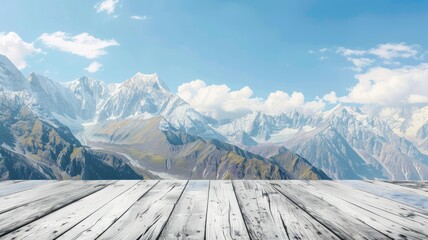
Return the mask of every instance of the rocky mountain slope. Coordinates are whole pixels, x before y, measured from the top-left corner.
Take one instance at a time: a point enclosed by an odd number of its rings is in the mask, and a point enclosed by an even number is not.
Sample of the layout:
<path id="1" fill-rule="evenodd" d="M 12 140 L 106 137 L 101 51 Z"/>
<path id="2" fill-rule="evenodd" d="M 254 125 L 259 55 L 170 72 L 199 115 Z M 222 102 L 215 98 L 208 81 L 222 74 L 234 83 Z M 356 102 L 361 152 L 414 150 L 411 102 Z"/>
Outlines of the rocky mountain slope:
<path id="1" fill-rule="evenodd" d="M 135 169 L 141 167 L 159 173 L 191 178 L 324 178 L 324 174 L 336 179 L 428 179 L 428 156 L 424 154 L 428 142 L 427 111 L 422 107 L 405 113 L 390 111 L 389 115 L 366 113 L 355 107 L 339 105 L 335 108 L 317 115 L 307 115 L 297 112 L 292 112 L 274 116 L 258 112 L 253 112 L 241 117 L 219 122 L 203 115 L 178 96 L 169 90 L 156 74 L 137 74 L 122 83 L 107 84 L 103 82 L 85 77 L 67 83 L 63 83 L 32 73 L 26 80 L 6 57 L 0 55 L 0 91 L 12 93 L 20 99 L 38 118 L 49 124 L 56 126 L 68 126 L 75 140 L 89 146 L 112 149 L 126 157 L 123 161 L 132 162 Z M 36 152 L 36 156 L 48 157 L 42 152 Z M 8 127 L 3 127 L 2 131 L 6 134 Z M 205 153 L 202 149 L 208 149 Z"/>
<path id="2" fill-rule="evenodd" d="M 151 170 L 155 174 L 187 179 L 316 179 L 328 179 L 327 175 L 315 168 L 303 159 L 280 158 L 279 154 L 275 160 L 268 159 L 241 149 L 233 145 L 216 140 L 203 138 L 190 135 L 176 129 L 160 116 L 145 120 L 126 119 L 122 120 L 111 120 L 88 127 L 85 132 L 87 144 L 96 147 L 113 150 L 117 152 L 126 154 L 138 165 L 145 169 Z"/>
<path id="3" fill-rule="evenodd" d="M 297 153 L 307 159 L 316 167 L 321 169 L 331 177 L 341 179 L 362 179 L 366 178 L 401 179 L 428 179 L 428 157 L 420 152 L 418 148 L 406 139 L 397 135 L 389 126 L 387 122 L 378 117 L 365 114 L 357 108 L 339 105 L 333 109 L 316 116 L 306 116 L 297 112 L 275 116 L 266 115 L 261 113 L 251 113 L 228 123 L 216 126 L 217 130 L 232 142 L 250 151 L 269 153 L 276 150 L 279 146 L 284 146 Z M 239 139 L 243 134 L 247 134 L 246 141 L 253 142 L 249 145 Z"/>

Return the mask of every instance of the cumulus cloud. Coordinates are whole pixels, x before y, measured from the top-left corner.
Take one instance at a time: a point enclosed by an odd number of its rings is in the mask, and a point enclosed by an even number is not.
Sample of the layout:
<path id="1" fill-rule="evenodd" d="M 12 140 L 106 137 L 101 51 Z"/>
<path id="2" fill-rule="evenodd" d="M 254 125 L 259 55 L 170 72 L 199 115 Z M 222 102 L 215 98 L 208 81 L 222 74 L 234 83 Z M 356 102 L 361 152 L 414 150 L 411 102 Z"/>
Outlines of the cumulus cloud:
<path id="1" fill-rule="evenodd" d="M 148 18 L 148 16 L 144 16 L 146 15 L 142 16 L 131 16 L 130 18 L 134 20 L 147 20 Z"/>
<path id="2" fill-rule="evenodd" d="M 95 8 L 97 12 L 105 12 L 110 15 L 111 14 L 113 14 L 118 4 L 119 0 L 105 0 L 96 4 L 94 7 Z"/>
<path id="3" fill-rule="evenodd" d="M 338 102 L 338 98 L 336 92 L 332 91 L 331 92 L 323 96 L 323 100 L 327 102 L 332 104 L 336 104 Z"/>
<path id="4" fill-rule="evenodd" d="M 416 103 L 428 103 L 428 63 L 423 63 L 415 66 L 407 66 L 393 69 L 384 67 L 377 67 L 369 69 L 366 73 L 356 75 L 357 84 L 351 88 L 349 94 L 341 99 L 342 102 L 346 102 L 366 104 L 372 104 L 388 106 L 393 106 Z"/>
<path id="5" fill-rule="evenodd" d="M 394 59 L 407 58 L 416 58 L 418 54 L 418 45 L 409 45 L 405 43 L 386 43 L 384 44 L 380 44 L 375 47 L 366 50 L 356 49 L 352 49 L 341 47 L 338 48 L 336 52 L 341 55 L 345 57 L 349 61 L 353 63 L 353 67 L 349 68 L 357 72 L 361 72 L 365 68 L 371 65 L 376 62 L 380 64 L 389 65 L 398 65 L 402 64 Z"/>
<path id="6" fill-rule="evenodd" d="M 92 61 L 94 62 L 90 63 L 88 67 L 84 68 L 84 69 L 90 73 L 94 73 L 100 70 L 103 65 L 96 61 Z"/>
<path id="7" fill-rule="evenodd" d="M 38 38 L 42 43 L 48 47 L 51 48 L 66 52 L 85 57 L 89 59 L 97 58 L 102 55 L 106 54 L 105 49 L 111 46 L 118 46 L 119 44 L 115 39 L 105 40 L 99 39 L 89 34 L 84 32 L 74 36 L 64 32 L 59 31 L 50 34 L 48 33 L 44 33 Z"/>
<path id="8" fill-rule="evenodd" d="M 43 50 L 34 47 L 33 43 L 29 43 L 24 41 L 17 33 L 13 32 L 5 33 L 0 31 L 0 54 L 7 56 L 16 67 L 21 70 L 27 67 L 26 57 L 34 54 L 41 53 Z"/>
<path id="9" fill-rule="evenodd" d="M 232 90 L 226 85 L 207 85 L 203 80 L 197 80 L 183 84 L 178 87 L 178 95 L 181 97 L 197 110 L 202 113 L 217 119 L 224 119 L 237 117 L 252 111 L 261 111 L 270 114 L 279 114 L 296 110 L 309 114 L 312 114 L 320 111 L 325 107 L 325 103 L 321 100 L 309 102 L 305 102 L 304 95 L 300 92 L 294 92 L 290 95 L 282 91 L 277 91 L 269 94 L 266 100 L 253 96 L 253 92 L 250 87 L 246 86 L 238 90 Z"/>

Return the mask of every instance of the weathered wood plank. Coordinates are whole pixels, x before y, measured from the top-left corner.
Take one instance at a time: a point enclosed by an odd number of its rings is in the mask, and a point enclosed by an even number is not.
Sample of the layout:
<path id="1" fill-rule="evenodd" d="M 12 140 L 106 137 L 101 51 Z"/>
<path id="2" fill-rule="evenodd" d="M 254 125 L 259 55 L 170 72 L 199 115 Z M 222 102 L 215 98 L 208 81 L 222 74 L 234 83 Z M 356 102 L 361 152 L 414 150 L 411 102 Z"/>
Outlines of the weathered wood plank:
<path id="1" fill-rule="evenodd" d="M 162 230 L 182 193 L 186 185 L 187 181 L 179 180 L 166 180 L 160 182 L 138 201 L 109 228 L 98 238 L 101 239 L 156 239 Z"/>
<path id="2" fill-rule="evenodd" d="M 54 181 L 54 182 L 43 185 L 29 190 L 24 192 L 20 192 L 6 196 L 0 197 L 0 215 L 6 212 L 24 205 L 49 197 L 49 196 L 61 194 L 63 191 L 67 191 L 71 189 L 77 189 L 85 183 L 81 181 Z"/>
<path id="3" fill-rule="evenodd" d="M 428 212 L 428 198 L 415 193 L 411 191 L 407 191 L 407 189 L 403 189 L 400 191 L 398 191 L 392 187 L 376 184 L 372 182 L 364 181 L 349 180 L 351 181 L 340 181 L 344 184 L 363 191 L 383 197 L 392 200 L 405 204 L 409 205 L 416 208 L 420 208 Z"/>
<path id="4" fill-rule="evenodd" d="M 51 180 L 31 180 L 27 181 L 7 181 L 11 183 L 5 184 L 1 184 L 0 187 L 0 197 L 6 196 L 9 195 L 27 190 L 35 188 L 38 186 L 54 182 Z"/>
<path id="5" fill-rule="evenodd" d="M 211 239 L 249 239 L 249 237 L 235 194 L 231 181 L 227 180 L 223 181 L 215 180 L 211 180 L 210 184 L 208 206 L 206 224 L 206 239 L 210 240 Z"/>
<path id="6" fill-rule="evenodd" d="M 388 236 L 395 239 L 404 239 L 408 238 L 417 239 L 426 239 L 428 234 L 422 224 L 411 219 L 417 214 L 408 211 L 408 206 L 400 204 L 404 208 L 400 211 L 407 211 L 407 215 L 401 215 L 398 213 L 391 213 L 389 209 L 391 206 L 399 203 L 357 190 L 347 186 L 334 183 L 330 181 L 310 181 L 303 184 L 299 184 L 302 188 L 306 188 L 309 193 L 321 198 L 326 201 L 335 206 L 344 212 L 363 222 Z M 374 206 L 376 203 L 386 206 Z M 372 199 L 375 203 L 369 201 Z M 393 208 L 397 211 L 396 207 Z"/>
<path id="7" fill-rule="evenodd" d="M 0 236 L 3 236 L 31 222 L 55 211 L 69 204 L 89 195 L 102 189 L 113 182 L 109 181 L 102 182 L 96 181 L 94 182 L 80 182 L 80 187 L 71 190 L 59 192 L 56 194 L 21 206 L 0 214 Z M 27 198 L 31 198 L 30 194 Z"/>
<path id="8" fill-rule="evenodd" d="M 233 181 L 237 197 L 249 234 L 252 239 L 339 239 L 335 234 L 325 227 L 295 204 L 273 188 L 271 184 L 266 181 Z"/>
<path id="9" fill-rule="evenodd" d="M 26 225 L 6 235 L 7 238 L 14 239 L 53 239 L 59 236 L 86 218 L 98 209 L 139 182 L 139 180 L 123 180 L 112 184 L 103 189 L 92 194 L 58 210 L 48 215 Z"/>
<path id="10" fill-rule="evenodd" d="M 401 186 L 410 188 L 420 190 L 426 192 L 428 192 L 428 182 L 416 181 L 391 181 L 390 183 L 399 185 Z"/>
<path id="11" fill-rule="evenodd" d="M 24 180 L 3 180 L 5 181 L 0 181 L 0 187 L 5 186 L 11 184 L 17 183 L 22 181 Z"/>
<path id="12" fill-rule="evenodd" d="M 301 208 L 315 219 L 337 235 L 342 239 L 382 239 L 387 237 L 378 231 L 360 221 L 341 211 L 336 207 L 332 205 L 320 198 L 308 193 L 306 189 L 302 188 L 297 184 L 299 181 L 289 180 L 291 181 L 271 181 L 269 182 L 275 189 Z"/>
<path id="13" fill-rule="evenodd" d="M 163 230 L 159 239 L 204 239 L 205 227 L 208 199 L 209 185 L 209 180 L 190 180 L 187 185 L 182 195 Z"/>
<path id="14" fill-rule="evenodd" d="M 414 189 L 394 184 L 388 182 L 380 181 L 369 181 L 379 186 L 383 186 L 395 190 L 393 191 L 397 191 L 405 193 L 411 193 L 415 194 L 428 198 L 428 192 L 422 191 L 418 189 Z"/>
<path id="15" fill-rule="evenodd" d="M 152 180 L 143 180 L 118 196 L 97 210 L 89 216 L 59 237 L 56 239 L 95 239 L 104 232 L 118 219 L 139 199 L 145 195 L 150 189 L 158 183 L 158 181 Z"/>

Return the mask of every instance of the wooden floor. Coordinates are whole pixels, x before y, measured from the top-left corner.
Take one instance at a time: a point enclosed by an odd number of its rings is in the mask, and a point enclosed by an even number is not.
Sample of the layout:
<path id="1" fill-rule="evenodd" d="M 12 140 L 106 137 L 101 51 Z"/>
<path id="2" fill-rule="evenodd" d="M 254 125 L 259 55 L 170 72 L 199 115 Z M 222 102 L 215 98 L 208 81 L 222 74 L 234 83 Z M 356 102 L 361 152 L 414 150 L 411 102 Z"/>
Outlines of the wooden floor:
<path id="1" fill-rule="evenodd" d="M 319 181 L 204 181 L 162 180 L 133 181 L 10 181 L 0 182 L 0 239 L 7 239 L 256 239 L 428 239 L 428 183 L 416 182 Z"/>

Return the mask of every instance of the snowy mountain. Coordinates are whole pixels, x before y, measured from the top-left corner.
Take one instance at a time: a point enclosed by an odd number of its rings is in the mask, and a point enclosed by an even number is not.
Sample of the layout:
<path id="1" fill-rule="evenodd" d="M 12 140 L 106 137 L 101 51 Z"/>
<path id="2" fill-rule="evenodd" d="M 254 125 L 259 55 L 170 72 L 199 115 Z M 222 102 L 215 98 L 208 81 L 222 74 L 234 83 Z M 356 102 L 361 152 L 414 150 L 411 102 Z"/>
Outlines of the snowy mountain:
<path id="1" fill-rule="evenodd" d="M 3 55 L 0 54 L 0 88 L 8 89 L 12 91 L 22 91 L 28 89 L 29 89 L 29 84 L 28 82 L 22 74 L 13 64 L 8 58 Z M 10 80 L 13 79 L 12 81 Z"/>
<path id="2" fill-rule="evenodd" d="M 156 140 L 145 135 L 145 131 L 126 132 L 128 122 L 132 123 L 136 131 L 139 123 L 159 119 L 159 123 L 152 126 L 157 129 L 156 136 L 162 136 L 159 131 L 169 136 L 173 133 L 190 138 L 197 138 L 201 141 L 219 141 L 214 147 L 237 146 L 234 151 L 246 150 L 261 157 L 265 162 L 281 153 L 278 158 L 286 165 L 279 167 L 290 176 L 295 174 L 288 168 L 290 164 L 303 171 L 310 170 L 310 177 L 320 169 L 332 178 L 345 179 L 371 179 L 375 178 L 392 179 L 428 179 L 428 157 L 422 153 L 428 148 L 428 107 L 392 110 L 388 109 L 380 113 L 364 112 L 357 108 L 339 105 L 332 109 L 317 115 L 306 115 L 299 112 L 292 112 L 279 115 L 268 115 L 261 112 L 253 112 L 239 118 L 220 122 L 202 115 L 189 104 L 168 89 L 156 74 L 146 74 L 138 73 L 124 82 L 111 84 L 85 77 L 66 83 L 62 83 L 33 73 L 26 79 L 6 57 L 0 55 L 0 91 L 18 97 L 35 115 L 38 119 L 56 127 L 64 124 L 83 144 L 95 144 L 99 143 L 122 144 L 118 139 L 126 139 L 133 138 L 132 144 L 146 151 L 153 149 L 153 142 L 146 142 Z M 194 148 L 184 143 L 181 152 L 174 152 L 174 147 L 169 144 L 165 145 L 168 151 L 156 150 L 171 156 L 176 155 L 191 158 Z M 284 154 L 284 148 L 299 155 Z M 201 145 L 213 147 L 213 142 L 209 142 Z M 319 168 L 312 172 L 312 167 Z M 303 176 L 300 171 L 296 176 Z M 201 173 L 191 172 L 197 176 Z M 100 131 L 104 134 L 101 138 Z"/>
<path id="3" fill-rule="evenodd" d="M 259 113 L 252 113 L 226 124 L 220 125 L 216 129 L 230 141 L 251 151 L 258 152 L 257 148 L 253 144 L 246 146 L 245 142 L 239 141 L 239 136 L 245 133 L 260 145 L 266 153 L 270 153 L 266 149 L 269 143 L 274 150 L 278 146 L 284 146 L 306 158 L 315 166 L 321 169 L 333 178 L 349 178 L 353 179 L 368 178 L 409 179 L 426 179 L 428 175 L 428 157 L 424 155 L 409 141 L 393 132 L 387 123 L 379 118 L 365 114 L 357 108 L 339 105 L 331 110 L 315 116 L 308 116 L 298 113 L 283 114 L 279 116 L 271 116 Z"/>
<path id="4" fill-rule="evenodd" d="M 385 109 L 376 114 L 381 118 L 385 120 L 396 134 L 407 139 L 420 149 L 419 150 L 427 154 L 428 154 L 428 141 L 426 131 L 428 123 L 428 106 L 422 107 L 414 107 L 392 108 Z"/>
<path id="5" fill-rule="evenodd" d="M 147 119 L 158 116 L 161 116 L 176 129 L 191 134 L 207 138 L 213 138 L 220 139 L 224 138 L 211 128 L 203 116 L 194 109 L 186 102 L 175 94 L 171 93 L 164 83 L 162 82 L 156 74 L 146 74 L 138 73 L 124 82 L 110 87 L 111 90 L 110 95 L 101 106 L 97 110 L 96 121 L 102 121 L 112 119 L 124 119 L 128 118 L 139 119 Z"/>

